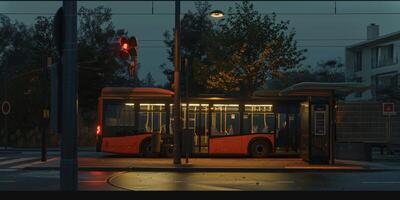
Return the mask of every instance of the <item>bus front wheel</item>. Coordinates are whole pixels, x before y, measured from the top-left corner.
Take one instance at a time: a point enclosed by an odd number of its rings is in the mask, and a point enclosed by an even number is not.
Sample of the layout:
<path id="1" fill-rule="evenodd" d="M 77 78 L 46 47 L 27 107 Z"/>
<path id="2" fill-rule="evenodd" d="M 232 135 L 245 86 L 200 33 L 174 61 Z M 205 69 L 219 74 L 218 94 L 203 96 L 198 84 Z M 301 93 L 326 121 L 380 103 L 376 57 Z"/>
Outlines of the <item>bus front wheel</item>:
<path id="1" fill-rule="evenodd" d="M 250 153 L 252 157 L 266 157 L 268 153 L 271 153 L 271 146 L 267 141 L 263 140 L 257 140 L 253 142 L 252 141 L 250 148 Z"/>

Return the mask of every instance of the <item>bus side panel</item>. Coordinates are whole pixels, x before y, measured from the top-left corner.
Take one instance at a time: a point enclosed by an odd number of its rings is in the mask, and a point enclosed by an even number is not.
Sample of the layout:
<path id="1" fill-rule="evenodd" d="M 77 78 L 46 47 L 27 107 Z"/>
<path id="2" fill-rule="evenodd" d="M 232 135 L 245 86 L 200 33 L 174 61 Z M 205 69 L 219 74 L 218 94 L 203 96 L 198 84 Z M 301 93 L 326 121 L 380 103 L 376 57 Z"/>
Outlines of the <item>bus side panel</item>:
<path id="1" fill-rule="evenodd" d="M 248 146 L 252 139 L 257 138 L 263 138 L 270 141 L 272 145 L 272 149 L 274 149 L 275 144 L 274 143 L 274 134 L 252 134 L 250 135 L 227 136 L 225 137 L 210 138 L 209 154 L 239 154 L 244 155 L 248 154 Z"/>
<path id="2" fill-rule="evenodd" d="M 105 152 L 121 154 L 140 154 L 140 146 L 143 140 L 151 137 L 151 134 L 142 134 L 138 135 L 131 136 L 115 137 L 105 137 L 103 138 L 102 147 L 102 151 Z"/>
<path id="3" fill-rule="evenodd" d="M 228 137 L 224 137 L 210 138 L 209 143 L 209 154 L 244 154 L 248 151 L 244 152 L 242 146 L 242 141 L 241 136 L 226 136 Z"/>

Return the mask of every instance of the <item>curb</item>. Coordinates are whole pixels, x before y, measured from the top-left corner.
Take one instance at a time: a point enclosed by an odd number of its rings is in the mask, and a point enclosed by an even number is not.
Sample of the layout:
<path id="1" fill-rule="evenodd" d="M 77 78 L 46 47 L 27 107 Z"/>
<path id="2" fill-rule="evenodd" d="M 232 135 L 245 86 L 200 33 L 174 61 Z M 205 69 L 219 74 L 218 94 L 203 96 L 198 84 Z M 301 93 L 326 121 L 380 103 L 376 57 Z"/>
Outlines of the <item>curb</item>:
<path id="1" fill-rule="evenodd" d="M 218 168 L 196 167 L 192 168 L 180 167 L 174 168 L 166 167 L 168 168 L 154 167 L 140 167 L 120 168 L 98 167 L 79 167 L 78 170 L 81 171 L 108 171 L 112 172 L 115 171 L 138 172 L 294 172 L 292 173 L 301 172 L 369 172 L 392 171 L 400 171 L 400 169 L 390 169 L 368 168 L 345 169 L 335 168 L 327 169 L 305 168 Z M 24 170 L 60 170 L 60 167 L 28 167 L 21 169 Z"/>

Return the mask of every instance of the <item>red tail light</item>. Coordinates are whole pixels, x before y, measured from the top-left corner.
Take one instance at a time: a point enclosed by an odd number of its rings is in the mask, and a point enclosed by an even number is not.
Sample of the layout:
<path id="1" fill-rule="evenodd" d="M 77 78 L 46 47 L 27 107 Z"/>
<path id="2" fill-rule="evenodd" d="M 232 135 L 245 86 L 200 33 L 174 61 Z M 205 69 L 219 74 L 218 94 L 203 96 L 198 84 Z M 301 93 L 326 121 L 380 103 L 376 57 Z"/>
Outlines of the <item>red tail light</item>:
<path id="1" fill-rule="evenodd" d="M 96 129 L 96 135 L 101 135 L 102 129 L 101 131 L 101 127 L 99 124 Z"/>

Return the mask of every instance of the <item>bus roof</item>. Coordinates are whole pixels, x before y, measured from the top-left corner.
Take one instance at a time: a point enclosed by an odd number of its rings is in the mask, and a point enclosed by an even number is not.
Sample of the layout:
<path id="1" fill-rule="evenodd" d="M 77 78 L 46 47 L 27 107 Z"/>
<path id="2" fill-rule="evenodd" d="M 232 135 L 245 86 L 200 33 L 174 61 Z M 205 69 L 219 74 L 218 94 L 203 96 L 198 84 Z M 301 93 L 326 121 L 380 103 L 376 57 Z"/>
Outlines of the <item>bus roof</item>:
<path id="1" fill-rule="evenodd" d="M 145 96 L 166 97 L 172 97 L 175 93 L 171 91 L 166 89 L 158 88 L 152 88 L 140 87 L 136 88 L 132 87 L 106 87 L 102 89 L 101 94 L 103 97 L 108 96 L 108 97 L 112 96 L 116 96 L 121 97 L 119 96 L 133 97 L 138 96 L 142 97 Z"/>

